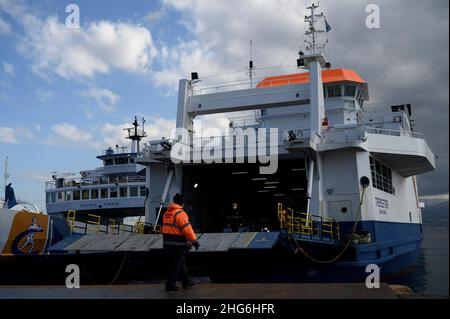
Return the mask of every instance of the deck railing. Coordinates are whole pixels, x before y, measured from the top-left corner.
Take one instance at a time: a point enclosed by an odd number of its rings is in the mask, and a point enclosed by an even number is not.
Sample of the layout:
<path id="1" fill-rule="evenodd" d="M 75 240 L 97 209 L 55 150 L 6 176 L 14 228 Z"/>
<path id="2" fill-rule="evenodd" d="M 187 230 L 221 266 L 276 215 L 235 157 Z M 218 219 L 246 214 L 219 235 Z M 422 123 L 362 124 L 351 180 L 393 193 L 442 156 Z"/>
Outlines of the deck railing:
<path id="1" fill-rule="evenodd" d="M 59 185 L 58 180 L 46 182 L 46 190 L 53 189 L 71 187 L 103 185 L 114 184 L 123 184 L 140 183 L 144 183 L 147 179 L 143 176 L 123 176 L 111 177 L 103 176 L 105 177 L 85 178 L 78 178 L 62 179 L 62 181 Z"/>
<path id="2" fill-rule="evenodd" d="M 127 235 L 151 233 L 160 233 L 161 229 L 159 225 L 153 231 L 153 225 L 140 221 L 138 221 L 133 225 L 124 224 L 112 219 L 93 214 L 81 215 L 73 210 L 67 211 L 66 221 L 72 234 L 73 233 L 89 235 Z"/>
<path id="3" fill-rule="evenodd" d="M 278 205 L 278 217 L 281 230 L 290 235 L 297 236 L 300 238 L 307 238 L 312 240 L 329 241 L 340 240 L 340 234 L 339 223 L 333 219 L 314 215 L 307 213 L 299 212 L 295 211 L 291 208 L 284 206 L 281 202 Z"/>

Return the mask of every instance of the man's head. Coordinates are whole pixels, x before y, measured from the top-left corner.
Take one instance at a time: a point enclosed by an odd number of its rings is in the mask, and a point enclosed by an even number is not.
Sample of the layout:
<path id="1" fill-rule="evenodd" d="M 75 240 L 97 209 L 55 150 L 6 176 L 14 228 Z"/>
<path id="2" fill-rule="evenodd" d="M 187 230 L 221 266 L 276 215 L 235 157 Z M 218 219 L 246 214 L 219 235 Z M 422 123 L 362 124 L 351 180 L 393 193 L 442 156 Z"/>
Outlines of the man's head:
<path id="1" fill-rule="evenodd" d="M 182 194 L 181 196 L 178 192 L 173 198 L 173 203 L 174 203 L 181 206 L 183 205 L 183 199 Z"/>

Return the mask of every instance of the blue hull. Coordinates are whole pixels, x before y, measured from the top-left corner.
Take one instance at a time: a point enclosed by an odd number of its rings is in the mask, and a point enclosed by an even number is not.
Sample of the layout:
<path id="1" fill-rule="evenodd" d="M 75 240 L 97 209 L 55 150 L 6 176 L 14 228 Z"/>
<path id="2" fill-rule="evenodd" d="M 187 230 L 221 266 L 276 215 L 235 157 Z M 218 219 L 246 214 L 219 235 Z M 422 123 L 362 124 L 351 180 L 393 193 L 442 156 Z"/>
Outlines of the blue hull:
<path id="1" fill-rule="evenodd" d="M 294 254 L 285 240 L 281 238 L 279 244 L 271 251 L 229 251 L 228 253 L 214 256 L 214 262 L 209 263 L 210 275 L 214 281 L 253 282 L 364 282 L 367 276 L 366 267 L 371 264 L 379 265 L 381 278 L 385 280 L 401 275 L 412 270 L 420 254 L 421 244 L 423 237 L 421 224 L 413 224 L 378 222 L 373 221 L 360 223 L 357 229 L 371 232 L 372 244 L 352 244 L 342 258 L 337 262 L 329 264 L 319 264 L 312 261 L 300 252 Z M 310 255 L 319 260 L 330 260 L 342 250 L 342 245 L 337 246 L 323 245 L 306 241 L 298 243 Z M 353 225 L 352 223 L 342 223 L 342 234 L 346 234 Z"/>

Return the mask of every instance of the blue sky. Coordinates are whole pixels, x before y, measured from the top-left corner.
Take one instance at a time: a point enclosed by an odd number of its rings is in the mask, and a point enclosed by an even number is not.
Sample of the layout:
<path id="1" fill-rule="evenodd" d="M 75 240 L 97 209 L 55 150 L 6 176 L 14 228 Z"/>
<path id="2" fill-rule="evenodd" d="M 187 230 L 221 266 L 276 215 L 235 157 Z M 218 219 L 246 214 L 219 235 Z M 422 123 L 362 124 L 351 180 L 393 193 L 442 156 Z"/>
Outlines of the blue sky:
<path id="1" fill-rule="evenodd" d="M 0 34 L 0 60 L 1 65 L 0 76 L 1 108 L 0 127 L 12 128 L 14 132 L 0 144 L 0 153 L 3 161 L 5 156 L 9 156 L 11 179 L 19 196 L 34 201 L 42 208 L 43 179 L 51 177 L 51 171 L 66 172 L 77 172 L 83 169 L 92 168 L 100 163 L 95 157 L 106 143 L 100 146 L 90 147 L 72 140 L 59 137 L 52 127 L 65 124 L 77 127 L 76 133 L 102 134 L 100 129 L 106 122 L 116 126 L 120 135 L 120 124 L 130 122 L 136 114 L 163 117 L 171 120 L 175 115 L 175 110 L 172 106 L 176 103 L 176 95 L 161 89 L 155 89 L 149 76 L 133 70 L 112 68 L 108 73 L 87 77 L 72 76 L 68 79 L 54 74 L 51 70 L 46 69 L 49 78 L 43 77 L 32 69 L 36 60 L 17 48 L 28 35 L 19 19 L 0 11 L 0 18 L 10 26 L 11 32 Z M 135 27 L 150 28 L 150 23 L 145 19 L 145 15 L 153 11 L 157 11 L 161 6 L 158 2 L 140 1 L 78 1 L 82 28 L 90 23 L 103 20 L 115 23 L 123 22 Z M 21 4 L 26 12 L 43 21 L 49 16 L 55 16 L 62 25 L 66 18 L 65 8 L 68 3 L 61 1 L 44 1 L 40 2 L 25 2 Z M 170 32 L 171 36 L 164 39 L 169 44 L 181 34 L 178 24 L 166 24 L 153 28 L 152 37 L 159 38 Z M 103 102 L 97 102 L 96 97 L 89 93 L 93 89 L 98 91 L 107 90 Z M 99 104 L 103 103 L 115 110 L 105 110 Z M 176 19 L 176 12 L 169 12 L 170 19 Z M 107 98 L 109 93 L 117 97 L 116 101 Z M 151 67 L 158 67 L 157 61 Z"/>
<path id="2" fill-rule="evenodd" d="M 156 138 L 167 135 L 175 124 L 177 80 L 197 70 L 201 75 L 226 74 L 214 80 L 230 80 L 230 71 L 238 71 L 233 76 L 243 78 L 249 54 L 248 41 L 253 39 L 257 76 L 263 77 L 262 67 L 288 67 L 294 64 L 301 43 L 304 25 L 303 18 L 308 0 L 192 1 L 176 0 L 146 1 L 136 0 L 18 1 L 0 0 L 0 161 L 9 156 L 11 179 L 18 195 L 44 208 L 44 183 L 55 171 L 62 173 L 94 168 L 101 163 L 95 158 L 107 146 L 125 143 L 122 129 L 130 123 L 135 115 L 146 117 L 149 137 Z M 448 183 L 435 183 L 443 175 L 448 177 L 448 121 L 439 119 L 437 124 L 427 120 L 429 104 L 448 113 L 448 73 L 432 62 L 448 60 L 448 14 L 448 2 L 436 0 L 431 8 L 419 2 L 413 6 L 407 1 L 379 1 L 382 11 L 382 28 L 378 31 L 364 29 L 365 7 L 370 1 L 343 0 L 339 1 L 323 0 L 321 4 L 333 29 L 330 35 L 330 56 L 334 66 L 354 68 L 369 82 L 372 102 L 396 102 L 405 98 L 417 104 L 418 125 L 424 133 L 431 137 L 432 145 L 444 161 L 437 173 L 424 178 L 422 192 L 426 195 L 448 195 Z M 74 2 L 80 9 L 81 28 L 76 30 L 66 28 L 66 6 Z M 423 70 L 418 68 L 417 60 L 436 77 L 428 79 L 426 88 L 434 98 L 425 100 L 415 89 L 423 84 Z M 387 55 L 392 64 L 383 66 Z M 424 49 L 431 55 L 423 60 Z M 423 24 L 419 29 L 415 27 L 418 20 Z M 446 132 L 443 139 L 437 130 Z"/>

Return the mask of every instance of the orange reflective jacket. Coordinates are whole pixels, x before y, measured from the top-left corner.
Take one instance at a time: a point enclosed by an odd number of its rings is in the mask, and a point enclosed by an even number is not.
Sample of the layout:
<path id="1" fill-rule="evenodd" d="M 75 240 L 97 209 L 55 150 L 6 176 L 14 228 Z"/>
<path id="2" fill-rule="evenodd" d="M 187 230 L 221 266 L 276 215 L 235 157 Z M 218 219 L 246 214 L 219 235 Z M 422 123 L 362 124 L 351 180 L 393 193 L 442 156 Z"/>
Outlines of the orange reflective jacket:
<path id="1" fill-rule="evenodd" d="M 189 218 L 182 206 L 172 203 L 171 203 L 168 208 L 163 217 L 162 224 L 162 231 L 165 244 L 172 242 L 184 243 L 188 240 L 189 241 L 194 241 L 197 239 L 194 231 L 189 221 Z"/>

